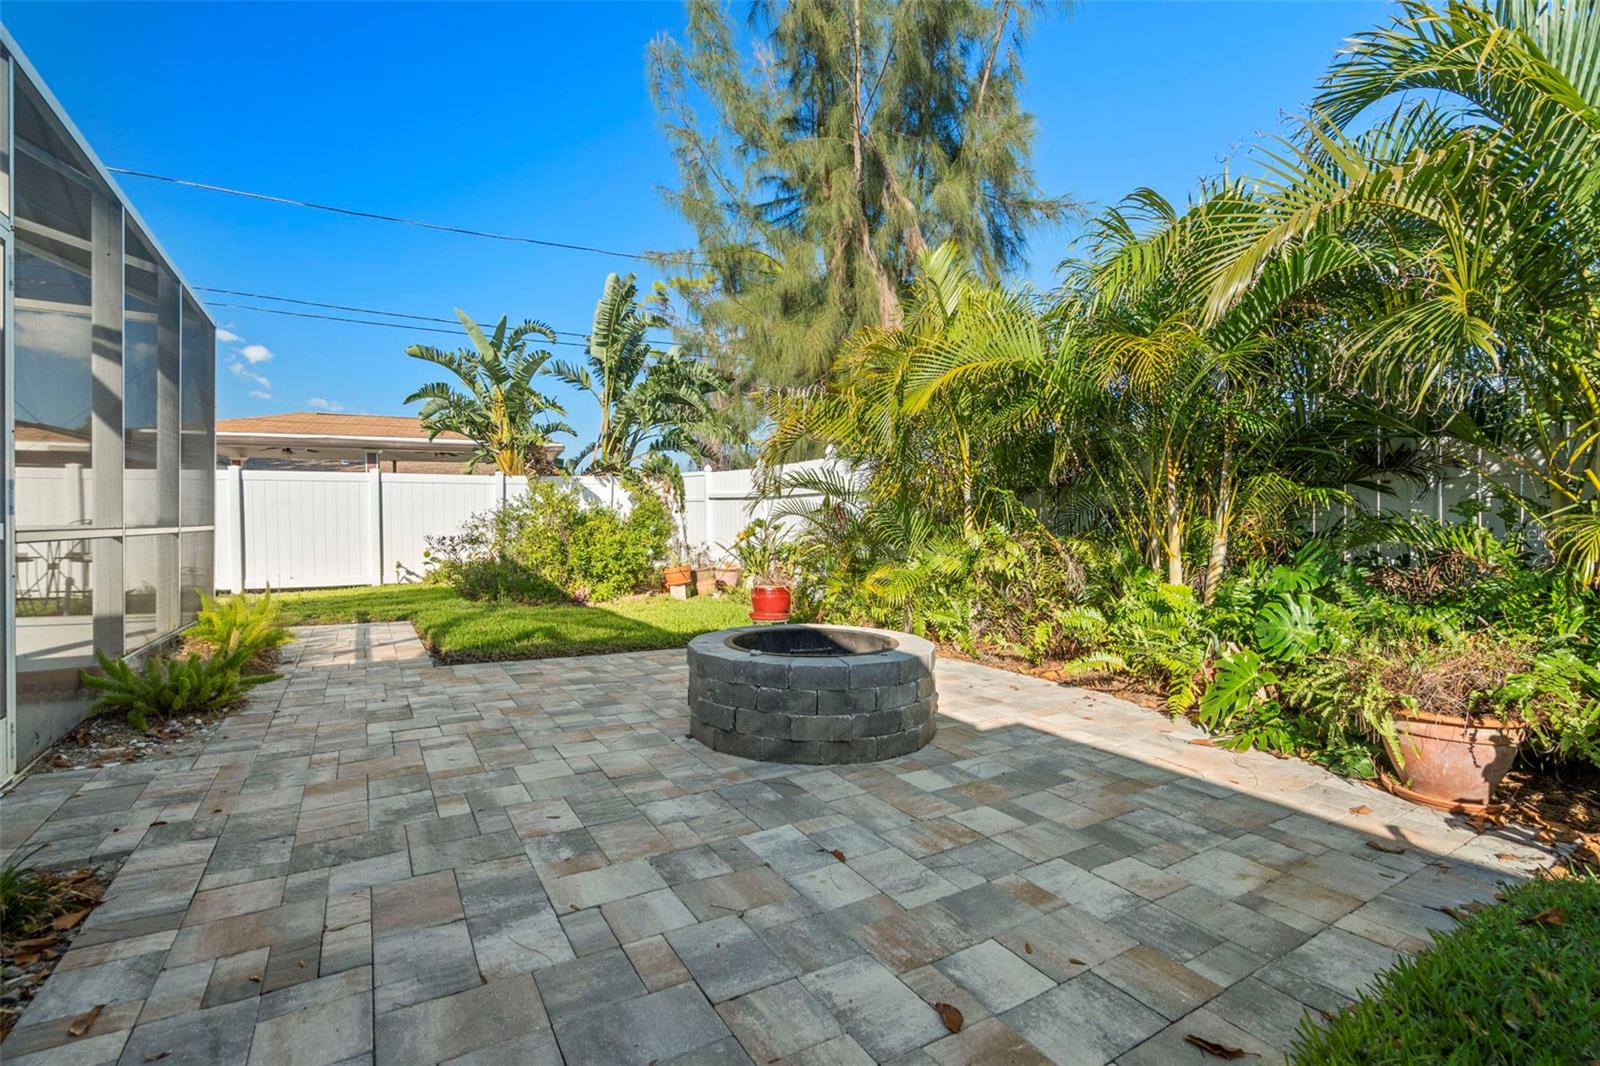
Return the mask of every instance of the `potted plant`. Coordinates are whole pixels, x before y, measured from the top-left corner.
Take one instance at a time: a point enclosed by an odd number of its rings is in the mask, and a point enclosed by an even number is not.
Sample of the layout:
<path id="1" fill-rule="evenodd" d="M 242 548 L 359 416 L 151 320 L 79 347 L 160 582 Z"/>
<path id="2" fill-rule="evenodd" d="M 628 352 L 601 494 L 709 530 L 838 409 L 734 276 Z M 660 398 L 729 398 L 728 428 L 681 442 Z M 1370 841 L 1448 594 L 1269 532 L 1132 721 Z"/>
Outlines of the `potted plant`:
<path id="1" fill-rule="evenodd" d="M 786 561 L 775 556 L 764 569 L 751 577 L 751 605 L 750 618 L 755 621 L 788 621 L 792 600 L 791 587 L 793 576 L 793 570 Z"/>
<path id="2" fill-rule="evenodd" d="M 743 573 L 742 566 L 735 560 L 726 558 L 711 569 L 715 586 L 718 590 L 732 589 L 739 587 Z"/>
<path id="3" fill-rule="evenodd" d="M 784 541 L 778 524 L 768 519 L 756 519 L 740 532 L 732 545 L 723 545 L 724 549 L 737 563 L 737 571 L 749 581 L 752 601 L 751 619 L 759 621 L 785 621 L 789 616 L 793 570 L 790 560 L 791 545 Z"/>
<path id="4" fill-rule="evenodd" d="M 1397 795 L 1438 808 L 1475 814 L 1489 806 L 1493 791 L 1513 765 L 1520 745 L 1531 736 L 1543 746 L 1561 748 L 1578 741 L 1571 725 L 1589 719 L 1597 685 L 1595 670 L 1564 649 L 1539 650 L 1531 641 L 1498 634 L 1474 634 L 1441 646 L 1396 649 L 1376 665 L 1383 690 L 1393 699 L 1383 742 L 1393 770 L 1382 775 L 1385 785 Z"/>
<path id="5" fill-rule="evenodd" d="M 693 553 L 681 535 L 673 538 L 669 545 L 667 561 L 663 568 L 663 578 L 666 586 L 669 590 L 689 585 L 693 577 L 694 568 Z"/>

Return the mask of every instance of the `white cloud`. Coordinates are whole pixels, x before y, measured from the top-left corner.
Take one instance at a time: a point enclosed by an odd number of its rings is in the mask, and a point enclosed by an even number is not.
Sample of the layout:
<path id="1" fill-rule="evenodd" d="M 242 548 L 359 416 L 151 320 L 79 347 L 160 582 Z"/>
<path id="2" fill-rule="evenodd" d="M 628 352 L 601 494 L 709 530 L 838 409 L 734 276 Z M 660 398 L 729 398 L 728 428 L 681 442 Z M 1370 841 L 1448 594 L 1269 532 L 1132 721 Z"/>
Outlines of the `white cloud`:
<path id="1" fill-rule="evenodd" d="M 249 395 L 254 398 L 264 400 L 269 400 L 273 397 L 271 393 L 263 390 L 256 389 L 249 392 Z"/>
<path id="2" fill-rule="evenodd" d="M 258 344 L 250 344 L 241 348 L 239 354 L 247 361 L 252 364 L 256 364 L 270 360 L 274 355 L 266 346 Z"/>
<path id="3" fill-rule="evenodd" d="M 336 403 L 320 397 L 312 397 L 307 400 L 307 405 L 315 409 L 333 412 L 342 411 L 344 408 L 342 404 Z"/>
<path id="4" fill-rule="evenodd" d="M 224 328 L 218 328 L 216 332 L 216 340 L 225 343 L 237 343 L 243 340 L 242 337 L 228 329 Z"/>
<path id="5" fill-rule="evenodd" d="M 271 389 L 270 380 L 265 376 L 250 369 L 240 362 L 236 360 L 229 364 L 230 371 L 236 376 L 257 386 L 263 390 Z"/>

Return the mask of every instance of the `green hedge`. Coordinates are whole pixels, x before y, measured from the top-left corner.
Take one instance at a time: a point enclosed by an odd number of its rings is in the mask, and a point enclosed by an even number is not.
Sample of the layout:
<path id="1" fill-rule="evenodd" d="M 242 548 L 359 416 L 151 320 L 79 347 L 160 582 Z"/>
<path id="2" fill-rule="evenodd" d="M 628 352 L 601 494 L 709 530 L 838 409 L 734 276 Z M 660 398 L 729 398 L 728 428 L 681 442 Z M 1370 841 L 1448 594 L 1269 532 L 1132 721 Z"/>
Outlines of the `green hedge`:
<path id="1" fill-rule="evenodd" d="M 1382 974 L 1372 992 L 1321 1028 L 1308 1015 L 1292 1057 L 1297 1066 L 1363 1064 L 1523 1064 L 1590 1063 L 1600 1060 L 1600 878 L 1531 881 L 1506 890 L 1503 901 L 1479 911 L 1454 930 L 1438 936 L 1432 948 Z"/>

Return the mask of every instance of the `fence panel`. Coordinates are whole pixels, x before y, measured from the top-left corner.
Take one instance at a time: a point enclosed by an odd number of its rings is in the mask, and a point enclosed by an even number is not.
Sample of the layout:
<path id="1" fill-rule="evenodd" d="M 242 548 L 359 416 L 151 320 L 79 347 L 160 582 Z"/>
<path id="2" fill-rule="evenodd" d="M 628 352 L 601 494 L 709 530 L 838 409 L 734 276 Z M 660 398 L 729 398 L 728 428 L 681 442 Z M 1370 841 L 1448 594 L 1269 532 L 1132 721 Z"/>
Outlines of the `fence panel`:
<path id="1" fill-rule="evenodd" d="M 458 533 L 468 518 L 496 507 L 505 494 L 512 494 L 511 480 L 498 476 L 469 476 L 442 474 L 382 474 L 379 479 L 382 503 L 382 581 L 387 584 L 419 580 L 426 571 L 423 555 L 428 537 Z M 519 478 L 518 494 L 526 488 L 526 479 Z"/>
<path id="2" fill-rule="evenodd" d="M 244 470 L 239 483 L 242 498 L 240 530 L 245 548 L 243 581 L 246 587 L 303 588 L 371 583 L 370 555 L 377 533 L 371 514 L 369 477 L 335 472 Z"/>

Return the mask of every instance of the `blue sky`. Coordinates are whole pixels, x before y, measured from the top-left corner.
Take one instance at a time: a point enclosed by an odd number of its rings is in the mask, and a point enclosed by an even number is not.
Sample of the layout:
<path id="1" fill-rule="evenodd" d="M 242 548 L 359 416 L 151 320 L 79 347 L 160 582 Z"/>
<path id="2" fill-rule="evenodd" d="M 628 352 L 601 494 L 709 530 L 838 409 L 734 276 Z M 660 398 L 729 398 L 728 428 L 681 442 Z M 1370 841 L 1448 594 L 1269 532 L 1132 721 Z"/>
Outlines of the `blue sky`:
<path id="1" fill-rule="evenodd" d="M 657 189 L 676 177 L 647 96 L 643 56 L 652 36 L 680 31 L 684 15 L 678 3 L 360 4 L 44 3 L 6 0 L 4 22 L 106 164 L 400 216 L 620 249 L 682 247 L 689 232 L 662 204 Z M 1311 98 L 1317 76 L 1346 36 L 1385 17 L 1381 3 L 1090 3 L 1071 16 L 1042 22 L 1027 53 L 1027 102 L 1037 119 L 1036 170 L 1044 189 L 1103 205 L 1144 184 L 1178 199 L 1259 134 L 1277 130 Z M 127 178 L 123 187 L 192 284 L 442 317 L 458 305 L 480 319 L 537 317 L 562 330 L 585 331 L 606 272 L 642 264 L 356 220 Z M 432 375 L 402 352 L 414 340 L 456 346 L 448 336 L 288 318 L 221 306 L 235 297 L 208 295 L 214 316 L 240 340 L 219 344 L 218 414 L 227 417 L 313 408 L 397 414 L 408 391 Z M 1057 230 L 1034 236 L 1029 277 L 1046 284 L 1070 234 Z M 583 441 L 596 422 L 594 411 L 552 381 Z"/>

